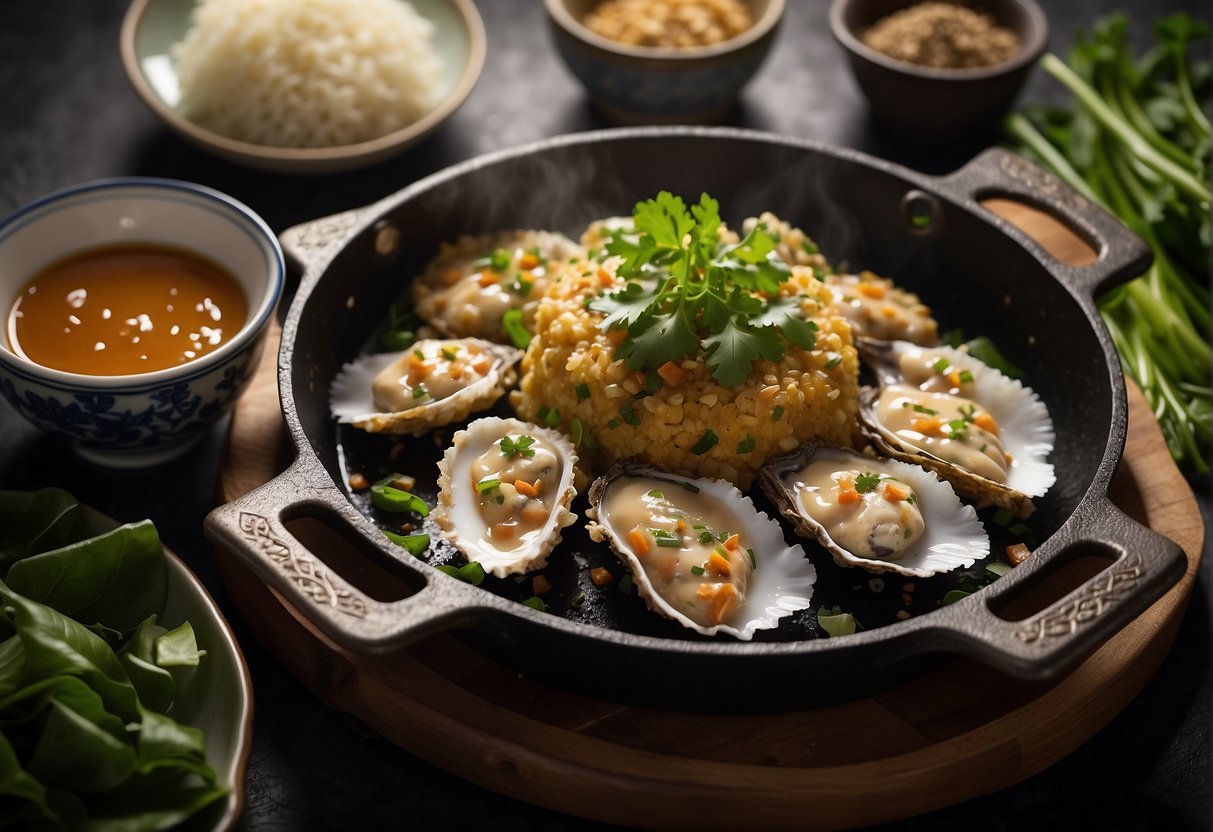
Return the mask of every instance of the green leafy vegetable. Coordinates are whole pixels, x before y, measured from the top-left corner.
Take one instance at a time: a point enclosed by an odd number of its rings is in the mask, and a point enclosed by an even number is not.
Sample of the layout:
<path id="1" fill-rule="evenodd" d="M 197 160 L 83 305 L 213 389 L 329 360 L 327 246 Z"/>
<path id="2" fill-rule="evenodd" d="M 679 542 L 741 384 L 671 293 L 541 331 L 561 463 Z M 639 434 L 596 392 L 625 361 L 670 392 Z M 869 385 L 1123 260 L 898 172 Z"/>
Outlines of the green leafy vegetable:
<path id="1" fill-rule="evenodd" d="M 169 717 L 178 684 L 167 668 L 197 666 L 204 656 L 187 621 L 168 631 L 156 623 L 165 603 L 166 567 L 158 536 L 150 522 L 130 524 L 96 537 L 86 537 L 74 497 L 60 490 L 0 493 L 0 542 L 5 554 L 0 567 L 0 616 L 5 636 L 0 643 L 0 822 L 2 828 L 160 829 L 175 826 L 227 794 L 206 761 L 202 732 Z"/>
<path id="2" fill-rule="evenodd" d="M 859 474 L 855 479 L 855 488 L 858 493 L 868 493 L 876 490 L 881 479 L 880 475 L 876 473 L 868 472 Z"/>
<path id="3" fill-rule="evenodd" d="M 1082 194 L 1111 211 L 1150 245 L 1155 258 L 1146 274 L 1100 297 L 1100 310 L 1118 350 L 1124 371 L 1137 382 L 1155 412 L 1173 457 L 1190 473 L 1207 474 L 1213 439 L 1213 391 L 1210 386 L 1210 124 L 1205 114 L 1209 98 L 1208 65 L 1195 63 L 1187 52 L 1190 43 L 1208 38 L 1208 27 L 1182 12 L 1154 21 L 1155 47 L 1136 59 L 1127 40 L 1127 18 L 1121 13 L 1098 19 L 1089 37 L 1082 37 L 1066 60 L 1047 53 L 1040 65 L 1073 93 L 1077 104 L 1066 110 L 1015 113 L 1004 125 L 1017 150 L 1039 161 Z"/>
<path id="4" fill-rule="evenodd" d="M 384 529 L 384 534 L 393 542 L 404 547 L 411 554 L 418 557 L 428 549 L 430 543 L 430 539 L 429 535 L 424 533 L 405 535 L 401 535 Z"/>
<path id="5" fill-rule="evenodd" d="M 719 437 L 710 429 L 706 429 L 697 442 L 692 446 L 691 451 L 693 454 L 700 455 L 706 453 L 719 442 Z"/>
<path id="6" fill-rule="evenodd" d="M 477 561 L 472 561 L 461 567 L 456 567 L 448 565 L 440 565 L 436 567 L 438 570 L 467 583 L 471 584 L 475 586 L 483 582 L 485 575 L 483 567 Z"/>
<path id="7" fill-rule="evenodd" d="M 799 298 L 778 296 L 779 288 L 790 272 L 775 252 L 777 238 L 760 223 L 736 245 L 720 245 L 718 234 L 721 224 L 718 203 L 705 193 L 689 208 L 681 198 L 663 190 L 654 198 L 635 205 L 632 229 L 615 232 L 605 248 L 608 254 L 623 258 L 617 274 L 627 281 L 624 288 L 598 296 L 587 307 L 602 314 L 601 328 L 627 330 L 627 335 L 616 349 L 616 358 L 625 360 L 631 369 L 655 369 L 670 360 L 676 363 L 703 348 L 709 369 L 721 386 L 734 387 L 742 383 L 758 359 L 780 360 L 790 344 L 812 350 L 816 339 L 816 325 L 803 317 Z"/>

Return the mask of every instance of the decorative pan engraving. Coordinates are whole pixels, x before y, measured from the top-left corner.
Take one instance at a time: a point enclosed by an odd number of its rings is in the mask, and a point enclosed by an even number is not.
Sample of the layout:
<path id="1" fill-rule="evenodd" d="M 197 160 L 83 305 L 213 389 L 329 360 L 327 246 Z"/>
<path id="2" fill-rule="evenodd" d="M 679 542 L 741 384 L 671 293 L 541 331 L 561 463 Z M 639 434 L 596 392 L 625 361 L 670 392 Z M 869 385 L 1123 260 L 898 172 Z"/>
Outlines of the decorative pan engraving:
<path id="1" fill-rule="evenodd" d="M 342 243 L 357 222 L 362 212 L 356 210 L 350 210 L 317 220 L 284 232 L 280 239 L 283 245 L 289 249 L 293 255 L 305 264 L 318 260 L 323 252 L 330 247 Z"/>
<path id="2" fill-rule="evenodd" d="M 327 571 L 306 554 L 295 554 L 287 543 L 273 533 L 269 520 L 263 516 L 242 511 L 239 516 L 239 527 L 242 533 L 258 550 L 285 570 L 289 578 L 295 583 L 317 604 L 331 607 L 350 616 L 365 618 L 368 612 L 364 600 L 346 589 L 334 586 Z"/>
<path id="3" fill-rule="evenodd" d="M 1101 580 L 1087 587 L 1083 593 L 1028 625 L 1014 631 L 1017 638 L 1027 644 L 1045 644 L 1052 639 L 1067 638 L 1088 623 L 1096 619 L 1133 591 L 1144 572 L 1140 557 L 1135 555 L 1129 557 L 1106 573 Z"/>

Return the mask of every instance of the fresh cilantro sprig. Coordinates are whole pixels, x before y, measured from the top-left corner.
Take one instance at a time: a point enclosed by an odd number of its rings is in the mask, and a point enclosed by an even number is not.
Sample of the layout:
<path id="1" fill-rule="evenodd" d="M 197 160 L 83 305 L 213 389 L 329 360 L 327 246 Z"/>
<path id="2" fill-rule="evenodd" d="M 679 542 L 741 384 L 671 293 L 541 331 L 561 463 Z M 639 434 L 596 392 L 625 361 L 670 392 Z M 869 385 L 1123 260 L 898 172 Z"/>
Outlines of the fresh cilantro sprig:
<path id="1" fill-rule="evenodd" d="M 777 362 L 785 353 L 790 343 L 805 349 L 814 349 L 817 326 L 802 315 L 799 297 L 778 297 L 779 288 L 791 270 L 776 254 L 777 238 L 761 223 L 734 245 L 721 245 L 719 235 L 721 221 L 718 203 L 705 193 L 690 209 L 679 196 L 663 191 L 654 198 L 635 205 L 632 229 L 614 232 L 606 246 L 607 255 L 622 257 L 617 273 L 627 281 L 622 289 L 601 294 L 586 305 L 604 316 L 600 326 L 605 330 L 627 330 L 627 336 L 616 349 L 616 358 L 625 360 L 630 369 L 656 368 L 668 361 L 678 362 L 704 348 L 709 370 L 720 385 L 733 388 L 743 382 L 759 358 Z"/>
<path id="2" fill-rule="evenodd" d="M 511 459 L 520 455 L 530 458 L 535 456 L 535 451 L 531 446 L 535 443 L 535 439 L 528 435 L 522 435 L 516 440 L 509 436 L 506 436 L 501 439 L 499 445 L 502 454 Z"/>

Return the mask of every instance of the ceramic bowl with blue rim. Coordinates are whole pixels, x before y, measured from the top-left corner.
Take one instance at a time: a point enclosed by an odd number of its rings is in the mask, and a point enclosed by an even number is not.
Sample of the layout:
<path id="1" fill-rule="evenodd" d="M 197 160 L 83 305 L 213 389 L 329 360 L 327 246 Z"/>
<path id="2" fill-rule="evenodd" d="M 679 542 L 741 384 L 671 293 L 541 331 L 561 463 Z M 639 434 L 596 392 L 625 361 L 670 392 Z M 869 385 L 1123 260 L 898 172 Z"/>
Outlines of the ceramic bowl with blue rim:
<path id="1" fill-rule="evenodd" d="M 750 82 L 764 62 L 783 17 L 786 0 L 743 0 L 753 22 L 749 29 L 725 41 L 710 45 L 684 48 L 637 46 L 617 42 L 593 32 L 583 21 L 600 0 L 544 0 L 555 47 L 571 72 L 585 87 L 593 105 L 608 120 L 617 124 L 698 124 L 722 121 L 735 105 L 743 88 Z"/>
<path id="2" fill-rule="evenodd" d="M 76 185 L 40 198 L 0 221 L 0 296 L 7 322 L 0 340 L 0 392 L 21 415 L 41 428 L 64 437 L 85 459 L 112 467 L 140 467 L 163 463 L 185 452 L 231 407 L 248 385 L 263 351 L 266 333 L 283 289 L 285 269 L 280 245 L 268 225 L 248 207 L 221 192 L 190 182 L 150 178 L 117 178 Z M 14 338 L 13 304 L 33 277 L 52 265 L 85 250 L 127 245 L 164 247 L 191 252 L 222 267 L 237 281 L 247 303 L 247 317 L 239 329 L 211 351 L 195 359 L 162 369 L 123 375 L 88 375 L 45 366 L 27 357 Z"/>

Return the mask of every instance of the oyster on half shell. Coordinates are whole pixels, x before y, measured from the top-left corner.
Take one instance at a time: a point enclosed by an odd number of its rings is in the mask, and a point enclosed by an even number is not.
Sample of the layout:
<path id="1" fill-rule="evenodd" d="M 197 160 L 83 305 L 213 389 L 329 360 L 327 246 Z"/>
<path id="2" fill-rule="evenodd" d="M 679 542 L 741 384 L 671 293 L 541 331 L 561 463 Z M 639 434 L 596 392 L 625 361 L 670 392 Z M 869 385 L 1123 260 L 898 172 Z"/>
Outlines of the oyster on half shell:
<path id="1" fill-rule="evenodd" d="M 561 538 L 562 530 L 577 520 L 569 507 L 576 494 L 573 473 L 578 460 L 573 446 L 563 435 L 550 429 L 515 419 L 489 417 L 476 420 L 453 435 L 452 443 L 439 463 L 439 501 L 431 516 L 446 533 L 448 541 L 493 576 L 502 577 L 541 568 Z"/>
<path id="2" fill-rule="evenodd" d="M 597 543 L 606 540 L 619 558 L 629 567 L 638 592 L 651 609 L 707 636 L 723 632 L 742 640 L 750 640 L 757 630 L 775 628 L 782 617 L 809 606 L 817 572 L 799 545 L 788 545 L 779 522 L 756 509 L 750 499 L 724 480 L 692 478 L 625 461 L 614 466 L 591 486 L 588 533 Z"/>
<path id="3" fill-rule="evenodd" d="M 878 385 L 860 395 L 860 429 L 882 454 L 924 466 L 950 482 L 960 496 L 1007 508 L 1020 518 L 1029 516 L 1034 508 L 1032 498 L 1044 495 L 1056 480 L 1054 469 L 1047 459 L 1054 446 L 1054 429 L 1046 405 L 1033 390 L 962 351 L 943 346 L 925 347 L 902 341 L 883 344 L 860 342 L 861 356 L 877 377 Z"/>
<path id="4" fill-rule="evenodd" d="M 367 355 L 343 366 L 330 385 L 330 411 L 339 422 L 350 423 L 366 432 L 406 435 L 421 435 L 433 428 L 461 421 L 471 414 L 491 407 L 516 380 L 515 366 L 522 354 L 520 350 L 478 339 L 467 338 L 446 340 L 429 339 L 418 341 L 405 351 Z"/>
<path id="5" fill-rule="evenodd" d="M 848 448 L 810 443 L 792 453 L 770 461 L 762 471 L 760 484 L 801 536 L 818 539 L 841 567 L 858 567 L 874 573 L 892 572 L 912 577 L 925 577 L 970 565 L 990 554 L 990 541 L 973 507 L 962 503 L 950 485 L 926 469 L 897 460 L 872 457 Z"/>

